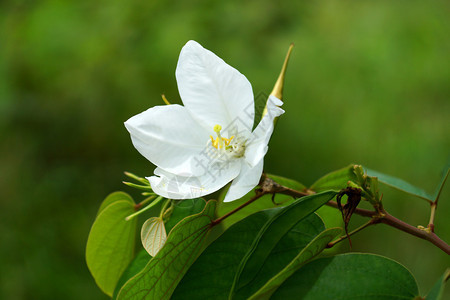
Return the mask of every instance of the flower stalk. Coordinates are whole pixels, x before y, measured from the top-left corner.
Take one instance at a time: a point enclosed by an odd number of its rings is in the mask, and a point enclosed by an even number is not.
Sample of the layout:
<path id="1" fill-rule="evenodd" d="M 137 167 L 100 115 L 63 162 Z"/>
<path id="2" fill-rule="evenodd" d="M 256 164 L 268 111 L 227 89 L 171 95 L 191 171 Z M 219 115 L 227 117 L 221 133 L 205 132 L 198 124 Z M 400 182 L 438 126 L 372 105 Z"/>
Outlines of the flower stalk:
<path id="1" fill-rule="evenodd" d="M 160 196 L 157 198 L 152 202 L 148 205 L 142 209 L 126 217 L 125 220 L 128 221 L 155 206 L 163 199 L 165 199 L 161 196 Z"/>

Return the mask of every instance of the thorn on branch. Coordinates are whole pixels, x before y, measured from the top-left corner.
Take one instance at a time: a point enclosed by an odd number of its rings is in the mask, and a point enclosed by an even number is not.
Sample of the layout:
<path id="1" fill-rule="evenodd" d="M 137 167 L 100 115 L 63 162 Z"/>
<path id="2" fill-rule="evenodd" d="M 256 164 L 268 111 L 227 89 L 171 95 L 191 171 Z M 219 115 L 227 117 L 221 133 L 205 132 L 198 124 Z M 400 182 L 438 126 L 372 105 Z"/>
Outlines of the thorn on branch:
<path id="1" fill-rule="evenodd" d="M 361 189 L 352 187 L 348 187 L 340 191 L 336 197 L 338 208 L 341 212 L 343 219 L 345 227 L 345 231 L 351 248 L 352 246 L 351 240 L 348 232 L 348 225 L 352 216 L 361 200 Z M 347 195 L 347 203 L 342 207 L 341 200 L 344 195 Z"/>

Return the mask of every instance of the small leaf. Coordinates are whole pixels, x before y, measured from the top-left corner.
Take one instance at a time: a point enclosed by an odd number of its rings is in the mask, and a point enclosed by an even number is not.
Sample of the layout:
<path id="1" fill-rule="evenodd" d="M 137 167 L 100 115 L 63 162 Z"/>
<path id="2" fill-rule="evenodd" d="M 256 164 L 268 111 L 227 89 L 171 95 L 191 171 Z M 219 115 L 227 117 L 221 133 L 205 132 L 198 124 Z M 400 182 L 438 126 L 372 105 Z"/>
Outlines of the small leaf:
<path id="1" fill-rule="evenodd" d="M 332 189 L 333 190 L 339 190 L 347 187 L 347 181 L 356 181 L 357 179 L 355 174 L 353 170 L 355 165 L 352 164 L 346 167 L 329 173 L 325 175 L 316 181 L 310 188 L 310 189 L 314 191 L 319 192 Z"/>
<path id="2" fill-rule="evenodd" d="M 428 300 L 441 300 L 443 295 L 445 283 L 450 277 L 450 269 L 447 269 L 444 273 L 435 284 L 432 288 L 428 294 L 426 298 Z"/>
<path id="3" fill-rule="evenodd" d="M 248 299 L 269 299 L 270 297 L 279 286 L 297 270 L 310 260 L 323 251 L 329 242 L 335 238 L 341 231 L 341 228 L 332 228 L 324 231 L 314 238 L 285 268 L 272 278 L 262 287 Z"/>
<path id="4" fill-rule="evenodd" d="M 163 246 L 165 242 L 167 237 L 166 232 L 162 218 L 158 217 L 150 217 L 143 225 L 141 231 L 141 239 L 143 246 L 146 250 L 151 256 L 155 256 Z"/>
<path id="5" fill-rule="evenodd" d="M 176 286 L 197 256 L 201 248 L 203 242 L 207 234 L 210 230 L 210 225 L 213 219 L 216 201 L 209 201 L 201 213 L 185 218 L 173 228 L 168 237 L 165 246 L 159 251 L 157 255 L 150 260 L 143 270 L 126 282 L 126 283 L 119 292 L 117 299 L 169 299 Z"/>
<path id="6" fill-rule="evenodd" d="M 370 254 L 344 254 L 325 258 L 320 258 L 312 261 L 305 265 L 297 271 L 290 277 L 276 290 L 270 299 L 290 299 L 294 294 L 297 299 L 329 299 L 331 294 L 334 299 L 353 299 L 357 300 L 370 299 L 412 299 L 418 295 L 418 288 L 414 278 L 406 268 L 393 260 L 381 256 Z"/>
<path id="7" fill-rule="evenodd" d="M 432 196 L 422 189 L 415 186 L 401 179 L 372 170 L 365 167 L 364 168 L 368 176 L 377 177 L 379 182 L 381 182 L 394 188 L 402 191 L 425 200 L 430 201 L 434 200 Z"/>
<path id="8" fill-rule="evenodd" d="M 438 187 L 435 192 L 433 196 L 433 200 L 436 201 L 438 201 L 439 198 L 446 181 L 450 173 L 450 167 L 447 166 L 445 171 L 444 171 L 442 176 Z"/>
<path id="9" fill-rule="evenodd" d="M 111 296 L 118 281 L 123 272 L 133 258 L 134 252 L 137 220 L 124 221 L 126 217 L 134 212 L 134 203 L 131 197 L 124 193 L 115 193 L 108 196 L 103 203 L 109 203 L 106 207 L 102 205 L 99 213 L 90 231 L 86 248 L 86 261 L 89 269 L 97 284 L 102 291 L 108 295 Z"/>

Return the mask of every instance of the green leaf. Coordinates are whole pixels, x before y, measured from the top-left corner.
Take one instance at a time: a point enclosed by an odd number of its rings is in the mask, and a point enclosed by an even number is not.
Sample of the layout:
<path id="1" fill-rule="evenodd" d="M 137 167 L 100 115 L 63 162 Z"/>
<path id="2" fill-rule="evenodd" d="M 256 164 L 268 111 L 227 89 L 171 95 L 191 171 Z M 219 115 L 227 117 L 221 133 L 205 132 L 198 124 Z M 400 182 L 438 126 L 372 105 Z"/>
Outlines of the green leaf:
<path id="1" fill-rule="evenodd" d="M 342 230 L 339 228 L 332 228 L 324 231 L 314 238 L 285 268 L 273 277 L 262 287 L 254 294 L 249 298 L 254 300 L 259 299 L 269 299 L 275 290 L 287 279 L 297 270 L 301 267 L 307 262 L 323 251 L 329 242 L 333 240 Z"/>
<path id="2" fill-rule="evenodd" d="M 439 199 L 441 193 L 447 179 L 450 173 L 450 167 L 446 167 L 446 170 L 444 171 L 442 176 L 438 187 L 435 192 L 433 196 L 433 200 L 436 201 Z"/>
<path id="3" fill-rule="evenodd" d="M 170 232 L 173 227 L 179 222 L 186 217 L 199 213 L 203 210 L 206 204 L 205 200 L 201 198 L 197 198 L 195 199 L 188 199 L 179 201 L 177 200 L 173 200 L 174 202 L 173 210 L 169 220 L 165 223 L 166 232 Z M 122 286 L 132 277 L 139 273 L 147 264 L 152 257 L 144 250 L 146 249 L 141 249 L 125 271 L 119 281 L 115 290 L 113 299 L 116 299 L 118 293 Z"/>
<path id="4" fill-rule="evenodd" d="M 165 242 L 167 237 L 166 232 L 162 218 L 158 217 L 150 217 L 143 225 L 141 231 L 141 240 L 143 245 L 145 249 L 151 256 L 155 256 L 163 246 Z"/>
<path id="5" fill-rule="evenodd" d="M 434 200 L 433 196 L 429 195 L 426 191 L 411 184 L 401 179 L 372 170 L 365 167 L 364 168 L 368 176 L 377 177 L 379 182 L 381 182 L 394 188 L 402 191 L 425 200 L 430 201 Z"/>
<path id="6" fill-rule="evenodd" d="M 101 205 L 97 213 L 97 216 L 108 206 L 113 203 L 122 200 L 130 200 L 134 203 L 131 197 L 127 193 L 119 191 L 115 192 L 114 192 L 108 195 L 101 204 Z"/>
<path id="7" fill-rule="evenodd" d="M 215 201 L 209 201 L 201 213 L 185 218 L 173 228 L 168 237 L 166 243 L 156 256 L 150 260 L 143 270 L 126 282 L 126 283 L 119 292 L 117 299 L 169 299 L 176 286 L 197 256 L 201 248 L 202 243 L 210 230 L 215 210 Z"/>
<path id="8" fill-rule="evenodd" d="M 172 300 L 181 299 L 227 299 L 239 264 L 252 245 L 254 239 L 265 223 L 278 213 L 281 208 L 276 208 L 258 212 L 240 221 L 232 226 L 209 246 L 200 256 L 185 275 L 172 296 Z M 310 242 L 312 238 L 321 232 L 325 228 L 318 215 L 312 214 L 299 222 L 281 238 L 264 263 L 261 264 L 260 281 L 255 288 L 263 285 L 267 279 L 274 275 L 286 265 Z M 203 282 L 208 282 L 208 285 L 200 286 Z"/>
<path id="9" fill-rule="evenodd" d="M 292 295 L 296 295 L 296 299 L 329 299 L 331 294 L 334 299 L 377 299 L 381 300 L 398 299 L 412 299 L 418 295 L 418 288 L 414 278 L 411 274 L 405 267 L 394 261 L 381 256 L 370 254 L 344 254 L 331 257 L 317 259 L 305 265 L 297 271 L 278 288 L 270 299 L 291 299 Z"/>
<path id="10" fill-rule="evenodd" d="M 316 212 L 322 219 L 324 223 L 326 228 L 344 227 L 343 226 L 344 222 L 343 221 L 341 212 L 337 209 L 333 207 L 327 206 L 323 205 L 325 206 L 320 207 Z"/>
<path id="11" fill-rule="evenodd" d="M 339 210 L 328 206 L 321 206 L 316 212 L 322 219 L 325 224 L 325 228 L 343 227 L 343 223 L 342 216 Z M 298 191 L 303 191 L 307 190 L 307 187 L 300 183 L 294 180 L 279 176 L 267 174 L 267 176 L 276 182 L 282 185 Z M 290 199 L 287 199 L 288 201 L 284 206 L 291 203 Z M 347 172 L 347 175 L 351 177 L 349 174 L 354 174 Z M 352 167 L 353 169 L 353 165 L 350 166 L 346 168 Z M 276 201 L 278 201 L 278 194 Z M 268 199 L 270 196 L 267 196 Z"/>
<path id="12" fill-rule="evenodd" d="M 136 219 L 125 221 L 125 217 L 133 213 L 135 204 L 131 197 L 124 193 L 113 193 L 106 198 L 100 208 L 100 211 L 91 229 L 88 239 L 86 249 L 86 261 L 89 269 L 97 284 L 102 291 L 108 295 L 111 296 L 117 283 L 123 272 L 133 258 L 134 252 L 137 221 Z M 107 206 L 103 205 L 107 202 Z"/>
<path id="13" fill-rule="evenodd" d="M 137 254 L 136 256 L 123 273 L 116 285 L 116 287 L 113 294 L 113 299 L 117 299 L 117 295 L 123 285 L 132 277 L 139 273 L 147 264 L 152 257 L 151 257 L 145 249 L 141 248 L 141 249 Z"/>
<path id="14" fill-rule="evenodd" d="M 356 181 L 357 179 L 354 173 L 354 163 L 346 167 L 329 173 L 325 175 L 316 181 L 310 188 L 310 189 L 314 191 L 319 192 L 327 190 L 339 190 L 347 187 L 347 182 L 351 180 L 352 181 Z"/>
<path id="15" fill-rule="evenodd" d="M 288 207 L 268 209 L 251 215 L 233 225 L 207 248 L 193 265 L 180 283 L 172 296 L 172 299 L 228 299 L 231 288 L 241 264 L 249 261 L 248 253 L 256 253 L 260 259 L 256 261 L 251 260 L 252 263 L 256 263 L 258 271 L 252 274 L 254 280 L 241 291 L 250 295 L 257 290 L 272 276 L 276 274 L 282 269 L 318 234 L 325 229 L 321 219 L 312 213 L 315 209 L 335 196 L 334 191 L 301 198 Z M 206 286 L 200 283 L 209 282 Z"/>
<path id="16" fill-rule="evenodd" d="M 206 204 L 205 200 L 201 198 L 194 198 L 196 199 L 176 200 L 172 200 L 175 202 L 173 207 L 173 211 L 169 219 L 165 224 L 166 232 L 170 232 L 173 227 L 184 218 L 201 212 L 204 208 Z"/>
<path id="17" fill-rule="evenodd" d="M 298 222 L 312 213 L 325 203 L 334 198 L 337 193 L 332 191 L 328 191 L 300 198 L 290 205 L 279 210 L 279 212 L 266 223 L 255 238 L 251 247 L 242 260 L 239 266 L 230 295 L 230 296 L 246 293 L 247 288 L 258 274 L 261 263 L 267 258 L 274 246 L 281 238 L 291 228 Z"/>
<path id="18" fill-rule="evenodd" d="M 443 295 L 445 283 L 450 277 L 450 269 L 447 269 L 444 273 L 435 284 L 432 288 L 428 294 L 426 298 L 428 300 L 441 300 Z"/>
<path id="19" fill-rule="evenodd" d="M 211 244 L 205 250 L 194 263 L 175 290 L 171 300 L 181 299 L 228 299 L 228 293 L 233 281 L 235 273 L 240 262 L 251 245 L 254 238 L 266 222 L 277 213 L 280 208 L 276 208 L 258 212 L 240 221 L 233 225 Z M 208 282 L 207 286 L 202 283 Z"/>
<path id="20" fill-rule="evenodd" d="M 270 174 L 266 174 L 266 176 L 278 183 L 286 187 L 299 191 L 303 191 L 307 189 L 307 187 L 299 182 L 295 180 L 280 176 Z"/>
<path id="21" fill-rule="evenodd" d="M 294 259 L 296 255 L 304 249 L 314 237 L 318 235 L 325 229 L 322 220 L 315 214 L 311 214 L 300 221 L 285 234 L 275 245 L 267 257 L 259 261 L 260 266 L 253 279 L 249 283 L 242 287 L 233 295 L 233 299 L 246 299 L 258 290 L 269 280 L 279 272 Z"/>

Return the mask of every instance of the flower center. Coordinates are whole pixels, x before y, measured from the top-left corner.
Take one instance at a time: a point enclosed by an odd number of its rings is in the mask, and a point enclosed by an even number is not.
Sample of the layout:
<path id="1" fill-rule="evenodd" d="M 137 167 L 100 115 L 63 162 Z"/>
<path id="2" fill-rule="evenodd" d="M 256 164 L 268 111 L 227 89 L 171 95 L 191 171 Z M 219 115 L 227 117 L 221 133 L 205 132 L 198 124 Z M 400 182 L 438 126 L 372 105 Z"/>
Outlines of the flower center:
<path id="1" fill-rule="evenodd" d="M 217 134 L 217 138 L 214 140 L 213 136 L 210 136 L 212 142 L 212 146 L 217 149 L 223 149 L 225 146 L 225 149 L 230 146 L 230 143 L 234 136 L 232 136 L 229 138 L 228 139 L 221 136 L 220 132 L 222 128 L 219 124 L 215 125 L 213 129 L 216 133 Z"/>
<path id="2" fill-rule="evenodd" d="M 213 136 L 210 136 L 211 141 L 211 145 L 215 150 L 218 155 L 226 154 L 227 156 L 231 156 L 239 158 L 243 156 L 245 151 L 245 140 L 238 137 L 232 136 L 230 138 L 226 138 L 221 135 L 222 126 L 217 124 L 213 128 L 217 136 L 214 140 Z"/>

